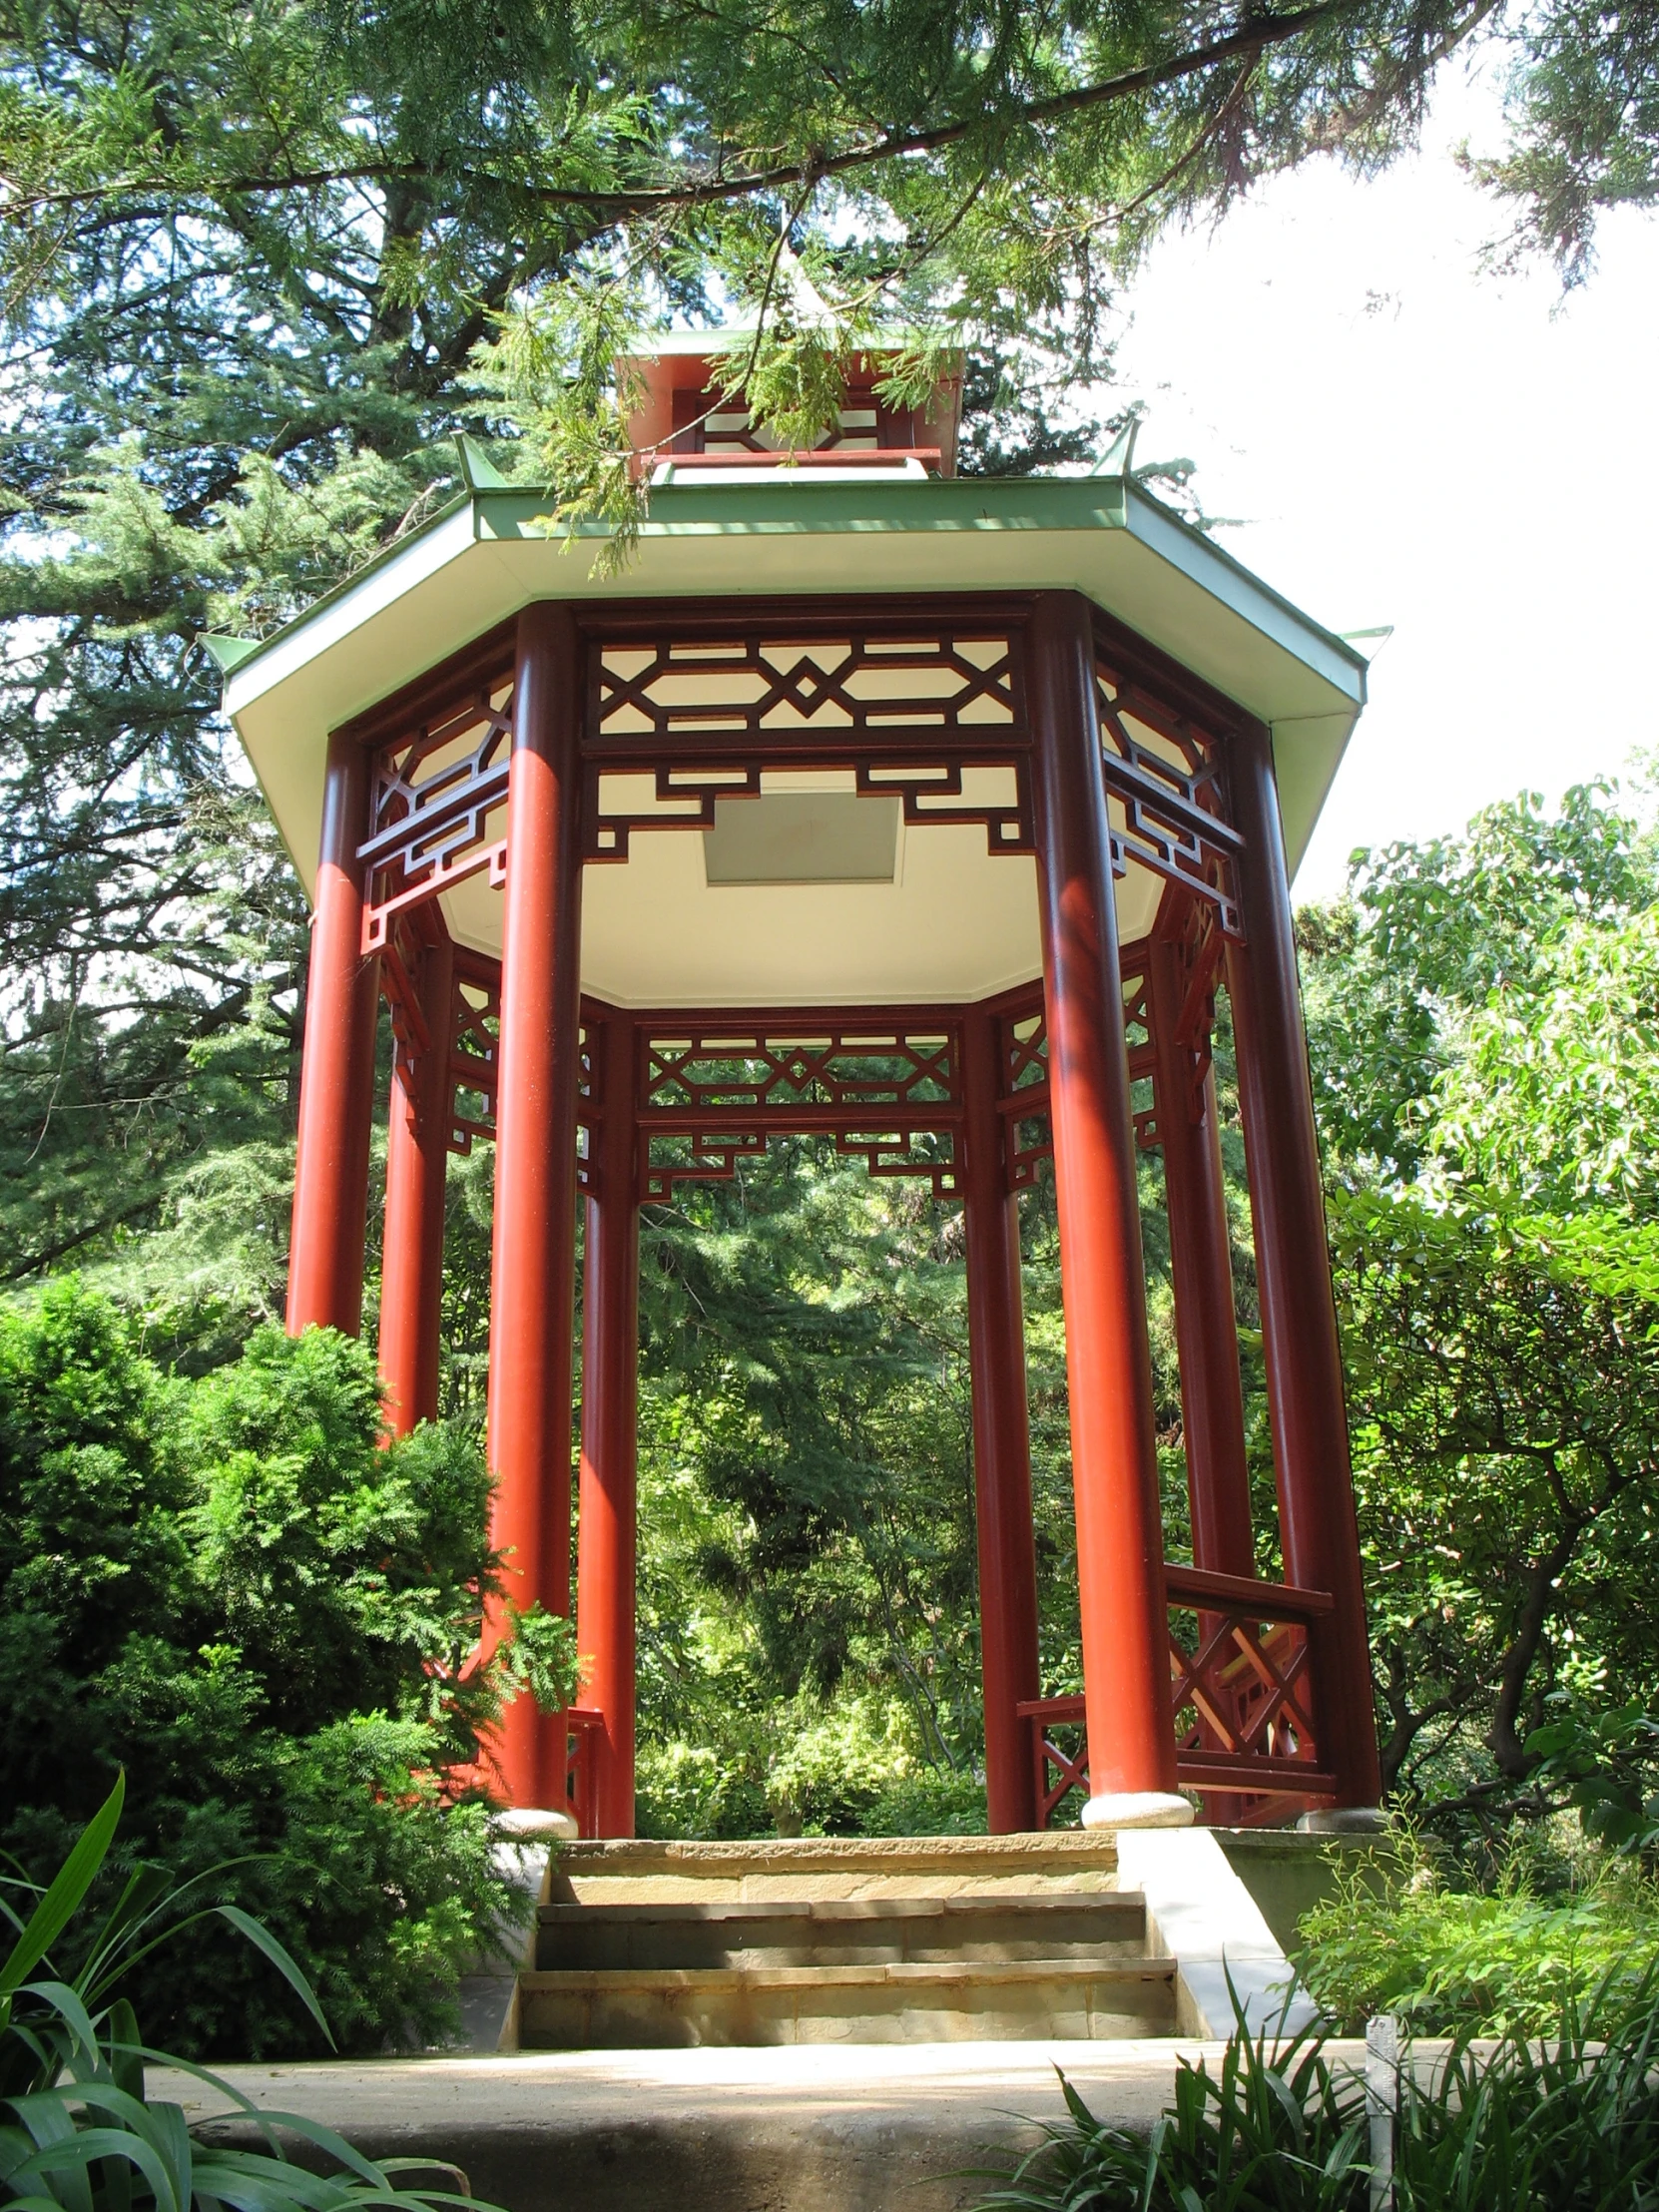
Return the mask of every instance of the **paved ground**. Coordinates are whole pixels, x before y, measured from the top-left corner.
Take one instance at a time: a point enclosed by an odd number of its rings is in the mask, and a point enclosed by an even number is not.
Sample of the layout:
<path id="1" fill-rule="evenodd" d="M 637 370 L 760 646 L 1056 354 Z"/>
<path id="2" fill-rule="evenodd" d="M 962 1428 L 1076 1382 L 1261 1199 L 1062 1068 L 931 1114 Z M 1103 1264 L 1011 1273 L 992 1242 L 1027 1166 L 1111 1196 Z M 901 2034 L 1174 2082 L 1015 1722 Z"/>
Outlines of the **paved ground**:
<path id="1" fill-rule="evenodd" d="M 1000 2146 L 1030 2146 L 1037 2122 L 1064 2114 L 1055 2068 L 1062 2069 L 1099 2115 L 1144 2131 L 1168 2099 L 1178 2059 L 1219 2053 L 1219 2044 L 1149 2040 L 1050 2044 L 1036 2042 L 514 2054 L 225 2069 L 229 2080 L 261 2107 L 296 2111 L 336 2128 L 371 2155 L 443 2158 L 461 2166 L 478 2196 L 521 2212 L 957 2212 L 990 2184 L 969 2177 Z M 190 2077 L 152 2075 L 152 2093 L 175 2097 L 194 2121 L 226 2107 Z M 1363 2045 L 1337 2045 L 1331 2051 L 1363 2065 Z"/>

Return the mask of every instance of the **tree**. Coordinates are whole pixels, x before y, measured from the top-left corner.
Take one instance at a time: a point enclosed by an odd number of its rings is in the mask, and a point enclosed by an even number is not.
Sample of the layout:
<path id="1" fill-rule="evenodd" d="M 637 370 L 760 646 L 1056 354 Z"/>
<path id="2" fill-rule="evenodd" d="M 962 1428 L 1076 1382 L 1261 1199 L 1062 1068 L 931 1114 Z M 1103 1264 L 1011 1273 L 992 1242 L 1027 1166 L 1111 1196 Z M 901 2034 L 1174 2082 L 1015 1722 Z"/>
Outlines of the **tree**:
<path id="1" fill-rule="evenodd" d="M 1616 1702 L 1659 1698 L 1659 1625 L 1652 1602 L 1654 1448 L 1659 1439 L 1659 1251 L 1650 1224 L 1659 1094 L 1653 1083 L 1659 901 L 1649 837 L 1602 788 L 1572 791 L 1554 818 L 1531 796 L 1479 816 L 1463 837 L 1358 856 L 1351 904 L 1303 918 L 1316 1084 L 1328 1150 L 1364 1539 L 1368 1550 L 1385 1777 L 1396 1792 L 1448 1821 L 1544 1804 L 1529 1738 L 1558 1690 Z"/>
<path id="2" fill-rule="evenodd" d="M 925 378 L 942 345 L 969 347 L 969 460 L 999 470 L 1078 459 L 1098 441 L 1066 399 L 1110 368 L 1102 310 L 1114 278 L 1162 224 L 1320 150 L 1374 165 L 1407 142 L 1436 67 L 1471 39 L 1520 38 L 1529 148 L 1567 147 L 1574 118 L 1571 69 L 1618 50 L 1597 77 L 1600 161 L 1573 171 L 1584 222 L 1604 198 L 1641 196 L 1643 131 L 1641 37 L 1556 6 L 1511 34 L 1482 0 L 1320 0 L 1293 10 L 944 8 L 903 0 L 860 12 L 835 5 L 497 9 L 174 0 L 86 9 L 0 6 L 1 280 L 8 331 L 0 573 L 0 797 L 7 824 L 0 910 L 7 974 L 0 1101 L 10 1279 L 102 1254 L 137 1227 L 214 1219 L 244 1264 L 212 1327 L 232 1334 L 272 1311 L 282 1257 L 268 1220 L 287 1130 L 302 987 L 303 922 L 291 875 L 234 762 L 196 642 L 205 626 L 262 632 L 376 549 L 450 479 L 442 432 L 469 419 L 512 467 L 553 468 L 566 501 L 621 502 L 614 354 L 631 327 L 671 314 L 750 309 L 768 328 L 731 363 L 756 404 L 800 429 L 830 407 L 848 352 L 880 321 L 911 333 L 899 381 Z M 224 1163 L 249 1142 L 266 1148 L 258 1177 Z"/>

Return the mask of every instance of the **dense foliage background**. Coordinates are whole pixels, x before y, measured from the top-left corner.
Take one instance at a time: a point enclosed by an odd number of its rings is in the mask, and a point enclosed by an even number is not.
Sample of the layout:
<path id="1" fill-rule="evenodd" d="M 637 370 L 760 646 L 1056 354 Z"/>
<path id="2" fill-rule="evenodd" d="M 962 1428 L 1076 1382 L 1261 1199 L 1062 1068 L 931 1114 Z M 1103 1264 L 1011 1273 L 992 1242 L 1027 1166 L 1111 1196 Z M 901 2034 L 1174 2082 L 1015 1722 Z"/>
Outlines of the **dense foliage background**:
<path id="1" fill-rule="evenodd" d="M 0 1840 L 40 1867 L 128 1761 L 132 1844 L 188 1873 L 231 1851 L 273 1853 L 234 1878 L 313 1971 L 347 2040 L 430 2031 L 446 1975 L 498 1903 L 476 1810 L 443 1811 L 424 1778 L 479 1717 L 451 1687 L 487 1571 L 478 1462 L 490 1200 L 487 1150 L 452 1175 L 445 1289 L 445 1426 L 381 1454 L 367 1362 L 348 1346 L 278 1340 L 306 936 L 295 880 L 220 718 L 203 630 L 263 633 L 421 518 L 452 482 L 451 430 L 470 427 L 502 466 L 629 526 L 615 355 L 630 331 L 671 318 L 761 317 L 732 374 L 785 430 L 821 421 L 848 356 L 877 323 L 902 332 L 901 385 L 966 349 L 965 466 L 994 473 L 1085 461 L 1133 409 L 1111 386 L 1110 294 L 1159 226 L 1317 154 L 1375 167 L 1409 142 L 1436 71 L 1465 53 L 1509 64 L 1509 144 L 1483 171 L 1527 249 L 1586 274 L 1597 212 L 1659 191 L 1654 13 L 1431 0 L 1319 0 L 1294 12 L 1220 6 L 553 6 L 0 2 Z M 1641 1849 L 1659 1668 L 1653 1547 L 1659 988 L 1653 847 L 1639 811 L 1596 791 L 1494 810 L 1461 838 L 1363 857 L 1349 898 L 1302 920 L 1390 1789 L 1467 1853 L 1564 1804 Z M 968 1824 L 980 1817 L 966 1332 L 956 1216 L 803 1139 L 644 1220 L 642 1424 L 642 1817 L 661 1832 Z M 1063 1367 L 1051 1206 L 1039 1187 L 1023 1223 L 1046 1686 L 1077 1685 Z M 222 1960 L 205 1995 L 158 1983 L 158 2034 L 262 2048 L 296 2032 L 255 1961 Z M 1141 1166 L 1169 1545 L 1185 1540 L 1179 1404 L 1155 1157 Z M 1227 1142 L 1254 1469 L 1271 1503 L 1242 1158 L 1230 1117 Z"/>

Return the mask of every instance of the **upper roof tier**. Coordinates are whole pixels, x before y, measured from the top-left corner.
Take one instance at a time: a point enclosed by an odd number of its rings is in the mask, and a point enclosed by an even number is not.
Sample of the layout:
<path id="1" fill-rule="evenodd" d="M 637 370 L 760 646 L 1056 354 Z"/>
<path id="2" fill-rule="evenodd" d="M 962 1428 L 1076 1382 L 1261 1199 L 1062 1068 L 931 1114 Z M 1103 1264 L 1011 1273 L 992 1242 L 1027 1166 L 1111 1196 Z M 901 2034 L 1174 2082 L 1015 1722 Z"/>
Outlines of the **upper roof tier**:
<path id="1" fill-rule="evenodd" d="M 640 393 L 629 418 L 630 439 L 644 470 L 663 480 L 682 481 L 729 469 L 882 467 L 954 477 L 961 396 L 961 376 L 954 369 L 940 376 L 926 405 L 893 407 L 880 391 L 883 357 L 879 352 L 860 353 L 852 362 L 835 424 L 822 433 L 811 450 L 788 450 L 765 424 L 756 424 L 744 404 L 726 397 L 722 367 L 732 355 L 711 349 L 708 333 L 665 333 L 653 353 L 626 361 Z M 742 342 L 746 332 L 722 332 L 726 347 Z"/>

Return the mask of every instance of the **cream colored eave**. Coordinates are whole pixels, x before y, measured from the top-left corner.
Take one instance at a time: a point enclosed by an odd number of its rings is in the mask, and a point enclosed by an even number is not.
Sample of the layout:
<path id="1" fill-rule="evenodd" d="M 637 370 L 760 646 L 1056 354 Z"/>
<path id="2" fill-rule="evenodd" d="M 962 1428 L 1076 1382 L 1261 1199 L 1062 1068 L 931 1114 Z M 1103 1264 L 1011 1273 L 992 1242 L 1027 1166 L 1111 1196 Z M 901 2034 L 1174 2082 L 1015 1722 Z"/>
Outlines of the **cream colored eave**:
<path id="1" fill-rule="evenodd" d="M 618 576 L 595 574 L 598 530 L 551 540 L 540 525 L 551 495 L 537 488 L 472 490 L 238 663 L 226 681 L 225 700 L 308 893 L 313 883 L 326 734 L 534 600 L 1077 589 L 1273 728 L 1290 866 L 1299 863 L 1365 698 L 1365 660 L 1352 646 L 1316 625 L 1206 538 L 1123 478 L 825 483 L 781 471 L 778 485 L 670 485 L 654 491 L 636 555 Z"/>

